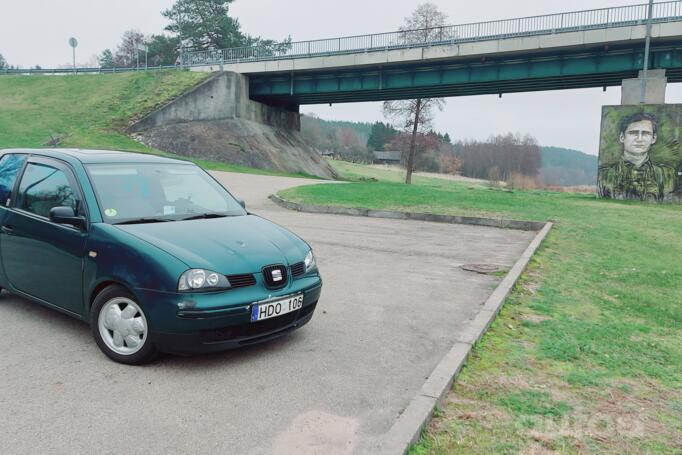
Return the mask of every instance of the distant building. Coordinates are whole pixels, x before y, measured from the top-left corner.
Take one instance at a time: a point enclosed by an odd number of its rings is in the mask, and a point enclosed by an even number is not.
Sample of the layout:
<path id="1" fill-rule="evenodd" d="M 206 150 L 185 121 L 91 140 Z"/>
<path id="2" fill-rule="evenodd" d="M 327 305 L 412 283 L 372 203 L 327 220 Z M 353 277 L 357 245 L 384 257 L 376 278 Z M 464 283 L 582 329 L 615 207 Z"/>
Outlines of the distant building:
<path id="1" fill-rule="evenodd" d="M 374 155 L 373 164 L 394 164 L 399 165 L 401 161 L 402 152 L 398 151 L 374 151 L 373 154 Z"/>
<path id="2" fill-rule="evenodd" d="M 332 150 L 318 150 L 319 154 L 324 157 L 328 157 L 332 159 L 338 159 L 340 158 L 339 154 Z"/>

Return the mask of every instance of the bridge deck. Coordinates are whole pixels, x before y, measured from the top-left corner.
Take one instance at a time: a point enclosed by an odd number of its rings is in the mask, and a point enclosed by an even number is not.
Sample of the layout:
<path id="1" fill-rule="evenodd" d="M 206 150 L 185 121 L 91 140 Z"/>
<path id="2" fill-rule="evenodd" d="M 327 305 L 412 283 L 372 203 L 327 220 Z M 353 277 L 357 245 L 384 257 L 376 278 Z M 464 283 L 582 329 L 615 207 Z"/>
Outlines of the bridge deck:
<path id="1" fill-rule="evenodd" d="M 368 101 L 422 97 L 441 97 L 576 88 L 616 86 L 624 79 L 634 77 L 643 66 L 645 27 L 640 25 L 606 30 L 594 30 L 542 36 L 509 38 L 484 42 L 331 56 L 242 63 L 224 65 L 224 69 L 250 75 L 250 98 L 272 105 L 292 105 Z M 682 20 L 653 26 L 650 68 L 666 69 L 669 82 L 682 82 Z M 219 70 L 217 66 L 194 69 Z"/>
<path id="2" fill-rule="evenodd" d="M 265 48 L 245 48 L 185 54 L 185 62 L 198 71 L 232 71 L 249 76 L 250 98 L 272 105 L 292 106 L 308 104 L 369 101 L 423 97 L 442 97 L 620 85 L 623 79 L 635 77 L 643 67 L 646 5 L 621 7 L 421 30 L 303 42 Z M 682 0 L 654 4 L 650 69 L 666 69 L 669 82 L 682 82 Z M 415 41 L 413 33 L 423 33 L 424 42 Z"/>

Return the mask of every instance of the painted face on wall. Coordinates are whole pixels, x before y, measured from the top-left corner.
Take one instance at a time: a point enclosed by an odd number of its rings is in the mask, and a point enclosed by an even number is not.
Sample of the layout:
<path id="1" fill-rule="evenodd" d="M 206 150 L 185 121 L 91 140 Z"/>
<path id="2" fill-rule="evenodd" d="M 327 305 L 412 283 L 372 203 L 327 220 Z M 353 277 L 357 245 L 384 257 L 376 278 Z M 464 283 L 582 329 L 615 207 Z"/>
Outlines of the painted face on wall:
<path id="1" fill-rule="evenodd" d="M 623 145 L 624 155 L 637 156 L 647 155 L 652 145 L 655 144 L 657 137 L 654 132 L 653 123 L 649 120 L 642 120 L 629 124 L 624 133 L 620 133 L 620 141 Z"/>

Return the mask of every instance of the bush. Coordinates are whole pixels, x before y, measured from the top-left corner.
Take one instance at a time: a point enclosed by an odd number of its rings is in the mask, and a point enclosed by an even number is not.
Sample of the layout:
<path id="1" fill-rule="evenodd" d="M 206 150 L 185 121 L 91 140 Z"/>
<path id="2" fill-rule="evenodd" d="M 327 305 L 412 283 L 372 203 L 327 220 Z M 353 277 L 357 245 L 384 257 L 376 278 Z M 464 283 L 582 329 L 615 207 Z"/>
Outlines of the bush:
<path id="1" fill-rule="evenodd" d="M 440 172 L 453 175 L 458 175 L 462 166 L 462 160 L 453 154 L 449 153 L 443 153 L 440 158 Z"/>
<path id="2" fill-rule="evenodd" d="M 529 176 L 515 172 L 511 172 L 506 181 L 506 187 L 510 189 L 518 189 L 523 190 L 538 189 L 542 187 L 541 183 L 534 177 Z"/>
<path id="3" fill-rule="evenodd" d="M 373 153 L 369 151 L 363 147 L 350 147 L 348 148 L 342 148 L 338 150 L 338 152 L 342 160 L 351 162 L 356 163 L 373 163 Z"/>
<path id="4" fill-rule="evenodd" d="M 415 160 L 415 171 L 432 172 L 441 172 L 441 167 L 439 158 L 436 152 L 432 151 L 427 151 L 416 155 Z"/>

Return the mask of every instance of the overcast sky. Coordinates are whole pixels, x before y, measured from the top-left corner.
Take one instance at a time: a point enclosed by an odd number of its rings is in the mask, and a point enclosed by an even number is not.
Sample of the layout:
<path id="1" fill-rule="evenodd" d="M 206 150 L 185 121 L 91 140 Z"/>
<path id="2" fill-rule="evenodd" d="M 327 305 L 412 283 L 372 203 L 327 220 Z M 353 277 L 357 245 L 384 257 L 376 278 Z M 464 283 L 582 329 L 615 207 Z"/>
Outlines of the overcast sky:
<path id="1" fill-rule="evenodd" d="M 137 29 L 146 34 L 160 33 L 167 23 L 159 11 L 172 6 L 173 0 L 0 0 L 0 52 L 10 64 L 28 67 L 38 64 L 45 68 L 66 64 L 72 60 L 67 38 L 74 35 L 79 41 L 77 61 L 86 63 L 105 48 L 115 48 L 124 30 Z M 541 144 L 574 148 L 592 154 L 597 154 L 601 105 L 620 103 L 620 87 L 613 87 L 604 92 L 598 89 L 506 94 L 500 99 L 495 95 L 448 98 L 445 110 L 436 117 L 435 128 L 457 139 L 484 138 L 492 134 L 510 132 L 529 133 L 537 137 Z M 239 19 L 244 32 L 269 38 L 281 39 L 289 35 L 296 41 L 348 35 L 375 33 L 395 30 L 420 2 L 404 0 L 285 0 L 236 0 L 230 12 Z M 620 0 L 538 0 L 532 1 L 480 0 L 474 1 L 432 0 L 448 17 L 448 22 L 454 24 L 639 3 L 644 1 Z M 301 107 L 303 112 L 314 112 L 323 118 L 362 121 L 383 120 L 380 103 L 356 103 Z M 682 84 L 668 84 L 667 103 L 682 103 Z"/>

